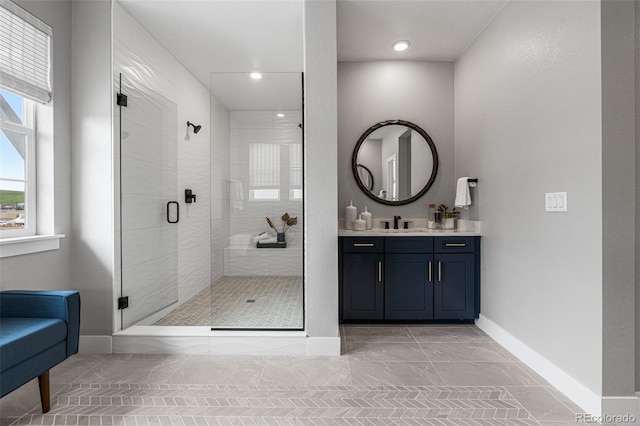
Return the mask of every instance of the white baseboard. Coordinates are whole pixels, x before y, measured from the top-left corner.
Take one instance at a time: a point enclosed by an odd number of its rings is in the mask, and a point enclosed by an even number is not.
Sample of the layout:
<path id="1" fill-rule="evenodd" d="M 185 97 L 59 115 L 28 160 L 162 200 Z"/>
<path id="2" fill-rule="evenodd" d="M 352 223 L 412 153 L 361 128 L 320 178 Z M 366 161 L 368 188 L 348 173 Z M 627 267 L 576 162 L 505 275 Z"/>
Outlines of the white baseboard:
<path id="1" fill-rule="evenodd" d="M 79 341 L 79 353 L 90 354 L 112 354 L 112 336 L 81 335 L 80 334 Z"/>
<path id="2" fill-rule="evenodd" d="M 594 416 L 600 416 L 602 412 L 602 407 L 603 401 L 601 397 L 571 376 L 498 325 L 492 321 L 481 315 L 476 322 L 477 326 L 497 342 L 504 347 L 574 402 L 588 413 Z"/>
<path id="3" fill-rule="evenodd" d="M 290 331 L 231 331 L 211 330 L 207 327 L 178 327 L 134 326 L 126 330 L 118 332 L 113 335 L 112 348 L 113 353 L 195 354 L 271 355 L 326 356 L 340 356 L 340 337 L 307 337 L 304 332 Z"/>
<path id="4" fill-rule="evenodd" d="M 341 350 L 341 340 L 339 336 L 337 337 L 307 337 L 307 355 L 314 356 L 340 356 Z"/>

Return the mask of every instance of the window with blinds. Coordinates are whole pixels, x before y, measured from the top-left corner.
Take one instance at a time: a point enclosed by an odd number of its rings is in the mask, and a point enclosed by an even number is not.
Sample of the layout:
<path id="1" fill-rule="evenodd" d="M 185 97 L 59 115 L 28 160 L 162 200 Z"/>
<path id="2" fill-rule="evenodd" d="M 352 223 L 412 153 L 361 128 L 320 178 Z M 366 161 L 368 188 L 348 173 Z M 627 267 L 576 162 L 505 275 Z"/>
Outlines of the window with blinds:
<path id="1" fill-rule="evenodd" d="M 250 199 L 258 201 L 259 200 L 280 200 L 280 145 L 271 143 L 254 144 L 249 145 L 249 171 Z"/>
<path id="2" fill-rule="evenodd" d="M 51 27 L 32 15 L 9 0 L 0 0 L 0 86 L 8 90 L 41 103 L 48 103 L 51 99 L 52 92 L 51 85 L 51 46 L 53 33 Z"/>
<path id="3" fill-rule="evenodd" d="M 302 200 L 303 168 L 302 143 L 294 143 L 289 145 L 289 165 L 290 181 L 289 200 Z"/>

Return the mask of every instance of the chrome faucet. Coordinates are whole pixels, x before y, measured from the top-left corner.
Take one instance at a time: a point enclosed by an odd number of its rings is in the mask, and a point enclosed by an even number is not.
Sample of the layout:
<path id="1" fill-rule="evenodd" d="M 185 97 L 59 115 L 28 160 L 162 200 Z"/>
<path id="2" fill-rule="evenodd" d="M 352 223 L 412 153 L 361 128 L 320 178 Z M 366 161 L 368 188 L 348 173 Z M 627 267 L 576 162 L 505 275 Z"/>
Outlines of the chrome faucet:
<path id="1" fill-rule="evenodd" d="M 394 216 L 394 229 L 399 229 L 398 227 L 398 223 L 401 218 L 401 216 L 396 216 L 398 215 Z"/>

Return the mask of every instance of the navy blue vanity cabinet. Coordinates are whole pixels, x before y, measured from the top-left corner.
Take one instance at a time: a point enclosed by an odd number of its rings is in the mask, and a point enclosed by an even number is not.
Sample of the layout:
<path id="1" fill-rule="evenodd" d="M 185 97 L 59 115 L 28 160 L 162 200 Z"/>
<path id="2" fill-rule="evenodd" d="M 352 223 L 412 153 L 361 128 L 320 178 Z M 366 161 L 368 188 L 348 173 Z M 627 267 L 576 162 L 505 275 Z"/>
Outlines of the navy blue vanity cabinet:
<path id="1" fill-rule="evenodd" d="M 480 300 L 480 237 L 455 236 L 451 237 L 403 237 L 340 237 L 340 284 L 341 320 L 398 321 L 406 320 L 427 322 L 432 320 L 471 321 L 479 316 Z"/>
<path id="2" fill-rule="evenodd" d="M 385 243 L 385 319 L 396 320 L 418 320 L 433 319 L 434 315 L 433 282 L 433 237 L 387 237 Z"/>
<path id="3" fill-rule="evenodd" d="M 479 237 L 436 237 L 434 247 L 434 319 L 468 319 L 477 318 L 479 313 L 479 242 Z"/>
<path id="4" fill-rule="evenodd" d="M 384 237 L 368 237 L 358 238 L 346 237 L 341 239 L 342 253 L 341 270 L 341 294 L 342 300 L 341 309 L 342 319 L 351 320 L 384 320 Z"/>

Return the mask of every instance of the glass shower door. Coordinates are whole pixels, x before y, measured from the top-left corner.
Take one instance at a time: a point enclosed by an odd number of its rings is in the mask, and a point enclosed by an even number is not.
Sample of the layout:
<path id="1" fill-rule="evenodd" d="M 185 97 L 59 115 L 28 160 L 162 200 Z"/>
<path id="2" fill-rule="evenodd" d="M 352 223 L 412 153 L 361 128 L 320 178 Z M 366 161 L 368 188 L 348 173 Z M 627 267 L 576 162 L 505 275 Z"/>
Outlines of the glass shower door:
<path id="1" fill-rule="evenodd" d="M 179 218 L 177 162 L 177 109 L 174 103 L 121 74 L 119 102 L 120 108 L 120 168 L 122 297 L 128 297 L 128 307 L 122 310 L 122 328 L 137 324 L 150 324 L 150 316 L 178 301 L 178 224 Z"/>

